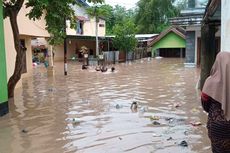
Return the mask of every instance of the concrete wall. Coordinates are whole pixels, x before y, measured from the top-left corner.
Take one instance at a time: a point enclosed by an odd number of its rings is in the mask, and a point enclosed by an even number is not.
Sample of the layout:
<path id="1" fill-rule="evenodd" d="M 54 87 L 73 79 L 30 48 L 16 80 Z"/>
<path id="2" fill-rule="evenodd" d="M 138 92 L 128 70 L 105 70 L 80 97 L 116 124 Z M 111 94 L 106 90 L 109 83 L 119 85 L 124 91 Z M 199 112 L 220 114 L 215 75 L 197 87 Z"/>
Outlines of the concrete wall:
<path id="1" fill-rule="evenodd" d="M 190 52 L 189 55 L 188 59 L 187 57 L 188 61 L 192 62 L 190 61 L 195 61 L 191 63 L 197 63 L 198 59 L 197 58 L 198 54 L 197 56 L 198 52 L 198 38 L 202 37 L 201 36 L 201 27 L 199 26 L 188 26 L 190 27 L 186 27 L 186 31 L 189 33 L 191 32 L 195 32 L 195 36 L 194 39 L 195 41 L 193 45 L 195 46 L 192 46 L 191 45 L 190 43 L 190 48 L 191 46 L 192 48 L 193 49 L 189 48 L 191 49 L 188 48 Z M 220 28 L 216 33 L 216 37 L 220 37 L 221 35 L 221 33 Z M 190 58 L 192 58 L 191 54 L 193 54 L 192 52 L 194 52 L 194 59 L 195 60 L 189 59 Z M 187 47 L 189 47 L 188 45 Z M 187 60 L 186 61 L 187 63 Z"/>
<path id="2" fill-rule="evenodd" d="M 221 51 L 226 51 L 230 52 L 230 44 L 229 46 L 230 38 L 230 27 L 229 29 L 230 25 L 230 1 L 228 0 L 222 0 L 221 3 L 221 15 L 222 13 L 221 18 Z"/>
<path id="3" fill-rule="evenodd" d="M 6 50 L 7 68 L 7 77 L 8 81 L 9 79 L 12 75 L 14 71 L 16 56 L 16 52 L 14 46 L 13 34 L 11 28 L 11 24 L 10 26 L 9 20 L 5 20 L 4 22 L 4 26 L 6 27 L 4 31 L 5 31 L 5 42 Z M 32 53 L 31 40 L 31 36 L 24 35 L 21 35 L 20 38 L 25 40 L 25 47 L 27 48 L 26 52 L 27 70 L 28 74 L 23 74 L 22 77 L 29 75 L 32 70 Z M 17 87 L 21 86 L 19 81 Z"/>
<path id="4" fill-rule="evenodd" d="M 95 36 L 96 34 L 96 25 L 95 25 L 96 23 L 95 18 L 89 18 L 89 20 L 85 21 L 84 20 L 83 29 L 83 34 L 81 35 L 90 36 Z M 105 22 L 105 21 L 101 19 L 100 20 L 98 24 L 98 36 L 105 36 L 105 30 L 106 32 L 105 25 L 106 27 Z M 71 22 L 67 21 L 67 35 L 80 35 L 82 34 L 77 34 L 76 29 L 71 29 L 70 27 L 70 23 Z M 99 25 L 101 24 L 105 26 L 104 27 L 100 27 Z"/>
<path id="5" fill-rule="evenodd" d="M 195 63 L 195 43 L 196 41 L 195 37 L 196 39 L 195 35 L 195 31 L 187 31 L 186 34 L 186 63 Z"/>
<path id="6" fill-rule="evenodd" d="M 46 29 L 45 30 L 46 24 L 46 22 L 43 15 L 40 20 L 32 21 L 34 20 L 29 20 L 29 18 L 25 15 L 30 12 L 30 8 L 25 8 L 25 6 L 24 4 L 20 11 L 18 15 L 18 20 L 19 31 L 21 35 L 25 35 L 39 37 L 49 37 L 50 35 Z"/>
<path id="7" fill-rule="evenodd" d="M 82 16 L 86 18 L 87 19 L 89 20 L 84 21 L 83 28 L 83 35 L 88 36 L 95 36 L 96 34 L 96 22 L 95 18 L 90 18 L 88 14 L 87 15 L 86 11 L 84 7 L 77 6 L 77 5 L 73 7 L 75 11 L 76 16 Z M 106 29 L 104 28 L 106 27 L 105 22 L 104 20 L 100 19 L 99 21 L 98 28 L 98 36 L 105 36 Z M 70 27 L 70 23 L 71 22 L 67 21 L 67 35 L 77 35 L 76 30 L 77 29 L 71 29 Z M 102 24 L 104 25 L 104 27 L 100 27 L 99 25 Z"/>

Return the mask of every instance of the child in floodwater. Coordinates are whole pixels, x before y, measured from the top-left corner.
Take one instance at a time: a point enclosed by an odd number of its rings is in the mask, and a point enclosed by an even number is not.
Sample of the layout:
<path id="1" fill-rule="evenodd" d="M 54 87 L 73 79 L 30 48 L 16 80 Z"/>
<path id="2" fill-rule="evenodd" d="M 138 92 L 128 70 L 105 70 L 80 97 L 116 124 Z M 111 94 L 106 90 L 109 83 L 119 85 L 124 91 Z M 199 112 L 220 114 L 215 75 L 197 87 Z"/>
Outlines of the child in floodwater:
<path id="1" fill-rule="evenodd" d="M 107 72 L 107 67 L 103 66 L 101 68 L 101 72 Z"/>
<path id="2" fill-rule="evenodd" d="M 213 153 L 230 153 L 230 53 L 226 52 L 220 52 L 217 56 L 214 64 L 211 71 L 210 75 L 207 79 L 204 85 L 201 96 L 201 100 L 203 108 L 208 114 L 208 120 L 207 124 L 208 134 L 211 141 Z"/>

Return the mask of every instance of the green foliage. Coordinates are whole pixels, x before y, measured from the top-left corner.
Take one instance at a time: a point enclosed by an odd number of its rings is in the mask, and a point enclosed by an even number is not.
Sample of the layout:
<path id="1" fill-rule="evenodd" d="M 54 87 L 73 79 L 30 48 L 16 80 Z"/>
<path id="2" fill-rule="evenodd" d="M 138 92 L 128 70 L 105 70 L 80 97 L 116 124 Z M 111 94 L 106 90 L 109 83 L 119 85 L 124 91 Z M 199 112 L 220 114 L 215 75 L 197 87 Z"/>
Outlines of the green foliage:
<path id="1" fill-rule="evenodd" d="M 137 39 L 135 38 L 135 34 L 136 30 L 135 25 L 133 22 L 129 21 L 125 22 L 124 23 L 115 25 L 114 30 L 115 35 L 114 42 L 113 42 L 115 47 L 119 49 L 121 51 L 129 52 L 134 50 L 137 44 Z"/>
<path id="2" fill-rule="evenodd" d="M 180 10 L 178 10 L 176 6 L 173 5 L 175 1 L 176 0 L 140 0 L 138 3 L 137 15 L 136 16 L 135 23 L 137 24 L 138 32 L 143 33 L 158 33 L 160 32 L 169 25 L 169 18 L 174 17 L 179 15 Z"/>
<path id="3" fill-rule="evenodd" d="M 127 21 L 134 21 L 134 18 L 135 14 L 134 10 L 126 10 L 126 8 L 121 6 L 117 5 L 113 8 L 112 6 L 108 5 L 104 5 L 100 7 L 103 7 L 103 9 L 107 10 L 107 15 L 105 19 L 106 23 L 106 34 L 109 35 L 113 35 L 114 33 L 114 31 L 113 30 L 116 24 L 122 24 Z"/>
<path id="4" fill-rule="evenodd" d="M 89 14 L 89 16 L 94 17 L 95 17 L 97 22 L 99 22 L 99 18 L 105 18 L 110 15 L 109 14 L 109 13 L 106 7 L 108 5 L 98 5 L 94 4 L 92 7 L 86 8 L 87 14 Z"/>

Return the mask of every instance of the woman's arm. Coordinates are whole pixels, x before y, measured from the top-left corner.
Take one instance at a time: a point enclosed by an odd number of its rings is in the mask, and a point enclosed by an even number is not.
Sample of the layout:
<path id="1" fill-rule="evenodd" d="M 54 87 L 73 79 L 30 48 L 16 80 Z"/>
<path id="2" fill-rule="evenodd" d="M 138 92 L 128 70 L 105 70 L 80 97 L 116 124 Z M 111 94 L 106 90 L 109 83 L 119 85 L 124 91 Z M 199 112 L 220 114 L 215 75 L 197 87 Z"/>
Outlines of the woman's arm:
<path id="1" fill-rule="evenodd" d="M 204 110 L 208 113 L 210 108 L 210 97 L 206 94 L 202 92 L 201 95 L 201 103 Z"/>

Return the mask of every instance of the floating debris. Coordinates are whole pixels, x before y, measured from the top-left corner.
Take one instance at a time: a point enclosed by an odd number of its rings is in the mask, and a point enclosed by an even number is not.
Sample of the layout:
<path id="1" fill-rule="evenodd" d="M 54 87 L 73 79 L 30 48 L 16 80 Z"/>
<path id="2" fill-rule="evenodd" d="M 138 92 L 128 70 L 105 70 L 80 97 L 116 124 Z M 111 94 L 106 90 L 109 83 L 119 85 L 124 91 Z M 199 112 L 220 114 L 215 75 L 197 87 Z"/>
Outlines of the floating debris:
<path id="1" fill-rule="evenodd" d="M 153 125 L 161 125 L 159 122 L 155 121 L 154 120 Z"/>
<path id="2" fill-rule="evenodd" d="M 151 115 L 150 120 L 159 120 L 161 118 L 158 116 L 152 116 Z"/>
<path id="3" fill-rule="evenodd" d="M 170 117 L 165 118 L 166 121 L 171 121 L 175 119 L 171 117 Z"/>
<path id="4" fill-rule="evenodd" d="M 194 108 L 190 111 L 193 113 L 199 113 L 199 110 L 196 108 Z"/>
<path id="5" fill-rule="evenodd" d="M 136 101 L 134 101 L 131 105 L 131 107 L 129 107 L 133 110 L 136 110 L 138 107 L 138 105 Z"/>
<path id="6" fill-rule="evenodd" d="M 203 124 L 200 122 L 190 122 L 191 125 L 196 126 L 201 126 Z"/>
<path id="7" fill-rule="evenodd" d="M 188 147 L 188 143 L 184 140 L 185 141 L 182 141 L 179 145 L 183 147 Z"/>
<path id="8" fill-rule="evenodd" d="M 22 129 L 21 132 L 23 133 L 27 133 L 29 132 L 25 129 Z"/>
<path id="9" fill-rule="evenodd" d="M 115 109 L 120 109 L 122 107 L 118 104 L 117 103 L 115 107 L 117 108 Z"/>
<path id="10" fill-rule="evenodd" d="M 82 65 L 82 70 L 84 70 L 88 69 L 87 65 Z"/>
<path id="11" fill-rule="evenodd" d="M 173 139 L 174 138 L 170 137 L 166 140 L 168 141 L 173 140 Z"/>
<path id="12" fill-rule="evenodd" d="M 54 88 L 49 88 L 48 90 L 49 92 L 53 92 L 54 90 Z"/>
<path id="13" fill-rule="evenodd" d="M 188 131 L 185 131 L 184 134 L 185 135 L 187 136 L 188 135 Z"/>
<path id="14" fill-rule="evenodd" d="M 177 103 L 173 105 L 175 106 L 173 107 L 178 108 L 182 106 L 180 103 Z"/>
<path id="15" fill-rule="evenodd" d="M 75 126 L 80 124 L 80 120 L 79 120 L 75 118 L 72 119 L 72 124 L 75 125 Z"/>
<path id="16" fill-rule="evenodd" d="M 162 59 L 162 57 L 160 56 L 156 56 L 155 59 Z"/>
<path id="17" fill-rule="evenodd" d="M 162 135 L 158 135 L 155 133 L 154 132 L 153 137 L 162 137 Z"/>
<path id="18" fill-rule="evenodd" d="M 146 106 L 144 106 L 140 108 L 140 112 L 147 112 L 148 111 L 148 107 Z"/>
<path id="19" fill-rule="evenodd" d="M 119 140 L 122 140 L 121 136 L 120 138 L 119 136 Z"/>

